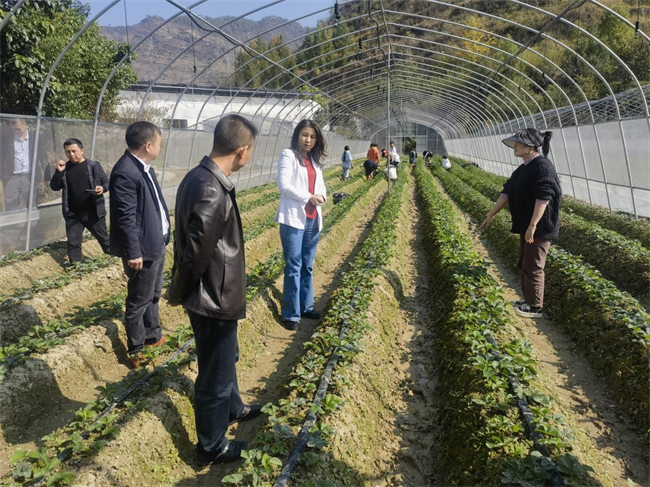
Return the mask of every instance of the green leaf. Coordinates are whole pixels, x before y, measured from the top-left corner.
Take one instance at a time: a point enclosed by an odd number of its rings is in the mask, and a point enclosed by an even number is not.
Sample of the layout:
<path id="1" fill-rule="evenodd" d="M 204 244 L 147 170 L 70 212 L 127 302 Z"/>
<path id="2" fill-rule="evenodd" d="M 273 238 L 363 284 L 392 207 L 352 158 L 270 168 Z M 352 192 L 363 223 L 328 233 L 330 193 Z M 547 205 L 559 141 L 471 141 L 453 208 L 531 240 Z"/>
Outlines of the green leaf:
<path id="1" fill-rule="evenodd" d="M 243 476 L 242 474 L 238 474 L 234 473 L 236 474 L 231 474 L 226 476 L 222 478 L 222 483 L 231 484 L 238 484 L 243 481 Z"/>
<path id="2" fill-rule="evenodd" d="M 28 453 L 24 450 L 16 450 L 18 451 L 14 452 L 10 458 L 10 464 L 14 464 L 20 460 L 22 460 L 27 454 Z"/>
<path id="3" fill-rule="evenodd" d="M 532 400 L 537 403 L 547 407 L 550 407 L 551 403 L 551 397 L 545 394 L 534 394 L 529 398 Z"/>
<path id="4" fill-rule="evenodd" d="M 27 462 L 20 462 L 14 469 L 11 474 L 13 479 L 19 482 L 23 482 L 31 478 L 33 474 L 34 470 L 32 464 Z"/>
<path id="5" fill-rule="evenodd" d="M 72 471 L 63 471 L 57 473 L 48 479 L 47 487 L 58 485 L 71 485 L 74 479 L 75 475 Z"/>

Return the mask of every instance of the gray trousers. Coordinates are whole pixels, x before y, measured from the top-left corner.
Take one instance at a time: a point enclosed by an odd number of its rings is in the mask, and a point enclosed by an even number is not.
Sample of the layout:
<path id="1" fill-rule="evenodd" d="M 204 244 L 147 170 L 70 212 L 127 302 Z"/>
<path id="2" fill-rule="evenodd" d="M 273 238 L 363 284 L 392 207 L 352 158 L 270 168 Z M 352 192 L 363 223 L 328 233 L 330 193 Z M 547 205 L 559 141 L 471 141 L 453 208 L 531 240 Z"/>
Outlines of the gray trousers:
<path id="1" fill-rule="evenodd" d="M 22 208 L 26 208 L 29 200 L 29 196 L 31 173 L 27 173 L 23 174 L 14 174 L 4 185 L 5 211 L 10 211 Z M 32 208 L 36 208 L 36 200 L 39 193 L 35 187 L 32 200 L 33 200 Z"/>
<path id="2" fill-rule="evenodd" d="M 128 353 L 134 353 L 142 350 L 146 344 L 156 343 L 163 336 L 159 321 L 159 302 L 162 290 L 162 281 L 165 253 L 163 248 L 162 256 L 153 261 L 144 261 L 142 270 L 137 271 L 129 267 L 127 259 L 123 258 L 123 266 L 128 279 L 125 317 L 124 322 L 127 334 Z"/>

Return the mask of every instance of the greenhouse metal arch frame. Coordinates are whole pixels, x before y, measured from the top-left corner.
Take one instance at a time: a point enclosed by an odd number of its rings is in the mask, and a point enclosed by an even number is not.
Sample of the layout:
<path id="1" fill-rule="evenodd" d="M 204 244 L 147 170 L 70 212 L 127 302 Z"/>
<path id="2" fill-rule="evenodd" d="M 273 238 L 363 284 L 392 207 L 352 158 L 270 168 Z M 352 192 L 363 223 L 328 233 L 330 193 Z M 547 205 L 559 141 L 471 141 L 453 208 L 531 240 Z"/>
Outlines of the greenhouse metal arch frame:
<path id="1" fill-rule="evenodd" d="M 196 45 L 212 35 L 222 35 L 233 47 L 210 61 L 186 83 L 178 96 L 172 112 L 172 120 L 183 98 L 200 78 L 227 55 L 246 50 L 251 57 L 207 96 L 193 126 L 187 168 L 191 166 L 204 109 L 210 98 L 250 62 L 263 61 L 267 65 L 254 79 L 275 68 L 280 73 L 262 82 L 235 111 L 233 102 L 252 80 L 237 89 L 223 109 L 221 116 L 231 112 L 241 113 L 253 98 L 276 102 L 263 114 L 262 103 L 252 117 L 253 121 L 277 127 L 278 134 L 270 154 L 270 137 L 256 147 L 255 160 L 261 159 L 258 185 L 272 178 L 273 162 L 282 130 L 289 134 L 291 122 L 307 115 L 313 116 L 317 108 L 310 100 L 316 95 L 327 101 L 326 119 L 345 133 L 354 134 L 356 141 L 329 132 L 328 137 L 335 158 L 346 142 L 354 142 L 355 155 L 361 155 L 364 147 L 375 134 L 385 129 L 389 141 L 392 127 L 398 124 L 413 123 L 430 127 L 442 135 L 449 153 L 466 158 L 492 171 L 504 173 L 517 162 L 497 140 L 501 136 L 525 126 L 537 126 L 535 121 L 541 114 L 544 129 L 557 128 L 561 131 L 561 146 L 554 144 L 552 150 L 559 175 L 567 175 L 571 194 L 577 196 L 574 180 L 583 180 L 586 185 L 585 199 L 593 203 L 592 185 L 603 184 L 607 208 L 617 209 L 610 199 L 610 187 L 629 189 L 632 214 L 639 215 L 636 192 L 649 195 L 643 200 L 650 200 L 650 186 L 633 166 L 627 127 L 635 121 L 622 113 L 616 94 L 605 76 L 578 52 L 547 32 L 554 23 L 574 30 L 594 42 L 624 69 L 637 88 L 636 98 L 645 119 L 645 145 L 650 138 L 650 113 L 644 89 L 633 70 L 599 38 L 562 16 L 518 0 L 505 1 L 549 18 L 539 29 L 472 8 L 439 0 L 421 0 L 431 5 L 457 9 L 509 25 L 534 36 L 525 43 L 480 28 L 438 17 L 387 9 L 381 1 L 350 0 L 335 2 L 340 7 L 357 4 L 362 6 L 362 14 L 321 26 L 264 52 L 258 52 L 245 45 L 289 24 L 330 10 L 321 9 L 286 22 L 241 42 L 222 31 L 226 26 L 283 2 L 277 0 L 243 14 L 219 26 L 213 26 L 193 11 L 208 1 L 200 0 L 185 8 L 171 0 L 165 0 L 179 9 L 131 48 L 106 79 L 97 102 L 90 145 L 92 158 L 95 154 L 100 111 L 105 91 L 120 66 L 162 27 L 183 14 L 205 32 L 175 55 L 156 76 L 157 80 Z M 605 163 L 607 155 L 592 108 L 593 100 L 589 100 L 580 84 L 542 52 L 533 48 L 536 41 L 548 40 L 567 52 L 596 75 L 610 95 L 615 115 L 609 120 L 617 125 L 616 139 L 626 170 L 625 185 L 620 180 L 612 182 Z M 368 26 L 329 38 L 321 44 L 358 38 L 359 50 L 355 49 L 356 41 L 303 62 L 313 63 L 326 55 L 341 52 L 333 61 L 316 66 L 327 70 L 315 74 L 316 67 L 296 75 L 297 66 L 285 67 L 289 60 L 297 58 L 320 44 L 300 48 L 284 59 L 273 61 L 268 57 L 273 51 L 327 31 L 366 20 Z M 110 10 L 126 0 L 113 0 L 85 24 L 61 52 L 51 67 L 42 87 L 36 117 L 36 144 L 39 138 L 44 101 L 53 73 L 68 51 L 88 28 Z M 549 70 L 571 83 L 587 106 L 589 121 L 579 120 L 573 100 L 550 74 Z M 598 0 L 576 0 L 568 3 L 564 13 L 591 3 L 634 31 L 635 25 Z M 508 43 L 519 50 L 512 53 L 465 36 L 465 31 L 473 31 Z M 592 179 L 582 132 L 587 132 L 595 144 L 599 175 Z M 483 53 L 453 45 L 401 34 L 408 30 L 481 47 Z M 402 23 L 406 19 L 424 20 L 464 31 L 464 35 Z M 18 0 L 0 23 L 0 32 L 20 10 L 27 0 Z M 513 63 L 517 62 L 549 83 L 556 91 L 551 93 Z M 557 120 L 547 120 L 535 94 L 550 104 Z M 564 130 L 575 130 L 579 154 L 572 153 Z M 272 110 L 303 91 L 307 90 L 298 105 L 284 104 L 277 114 Z M 570 108 L 573 124 L 563 125 L 559 109 Z M 281 76 L 291 77 L 279 90 L 269 88 Z M 153 87 L 153 83 L 141 97 L 140 117 Z M 646 44 L 650 39 L 642 29 L 636 28 L 637 36 Z M 179 130 L 170 125 L 167 131 L 168 144 Z M 171 156 L 168 149 L 162 168 L 162 182 Z M 31 192 L 26 221 L 31 222 L 33 208 Z M 526 50 L 534 55 L 535 63 L 520 57 Z M 31 225 L 27 224 L 26 248 L 32 247 L 30 240 Z M 527 81 L 523 87 L 505 73 Z M 271 171 L 264 173 L 267 159 L 271 161 Z M 251 186 L 252 168 L 245 184 Z M 35 191 L 33 170 L 30 192 Z M 579 166 L 572 165 L 572 158 L 579 159 Z M 401 21 L 388 21 L 398 15 Z M 475 56 L 475 62 L 463 56 Z M 510 96 L 498 97 L 506 91 Z M 563 100 L 558 105 L 558 93 Z"/>

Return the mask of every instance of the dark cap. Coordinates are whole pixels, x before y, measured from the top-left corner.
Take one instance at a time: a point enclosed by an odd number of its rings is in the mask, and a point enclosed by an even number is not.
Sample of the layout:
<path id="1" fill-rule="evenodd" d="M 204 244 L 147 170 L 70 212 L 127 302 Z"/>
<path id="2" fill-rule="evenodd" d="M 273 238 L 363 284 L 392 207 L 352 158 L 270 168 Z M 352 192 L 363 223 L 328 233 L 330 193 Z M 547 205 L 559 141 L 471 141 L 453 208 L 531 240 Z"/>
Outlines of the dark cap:
<path id="1" fill-rule="evenodd" d="M 504 144 L 513 149 L 515 142 L 518 142 L 528 146 L 537 148 L 542 146 L 543 142 L 543 137 L 540 133 L 536 134 L 529 130 L 519 130 L 513 135 L 509 137 L 502 140 Z"/>
<path id="2" fill-rule="evenodd" d="M 527 128 L 516 132 L 515 134 L 501 141 L 510 148 L 514 148 L 514 144 L 518 142 L 530 147 L 539 148 L 541 147 L 545 157 L 548 153 L 550 148 L 550 142 L 553 134 L 550 130 L 543 133 L 536 129 L 532 128 Z"/>

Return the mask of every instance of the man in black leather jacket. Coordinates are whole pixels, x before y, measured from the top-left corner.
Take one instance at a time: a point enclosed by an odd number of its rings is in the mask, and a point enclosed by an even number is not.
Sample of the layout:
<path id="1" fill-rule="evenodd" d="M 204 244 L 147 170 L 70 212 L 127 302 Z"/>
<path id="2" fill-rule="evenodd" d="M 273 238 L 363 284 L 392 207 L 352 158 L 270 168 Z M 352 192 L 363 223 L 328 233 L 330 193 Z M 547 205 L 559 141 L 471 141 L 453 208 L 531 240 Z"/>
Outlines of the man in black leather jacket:
<path id="1" fill-rule="evenodd" d="M 227 115 L 220 120 L 215 129 L 212 152 L 186 175 L 179 187 L 175 207 L 174 262 L 171 281 L 165 296 L 171 305 L 183 304 L 188 314 L 195 334 L 197 359 L 199 370 L 195 385 L 195 417 L 198 440 L 197 461 L 202 467 L 211 463 L 224 463 L 238 460 L 247 442 L 227 440 L 226 433 L 229 423 L 251 419 L 261 414 L 261 407 L 257 405 L 244 406 L 239 393 L 236 375 L 236 363 L 238 359 L 237 321 L 246 317 L 246 281 L 243 231 L 235 194 L 235 188 L 228 176 L 244 167 L 250 158 L 257 130 L 253 124 L 240 115 Z"/>

